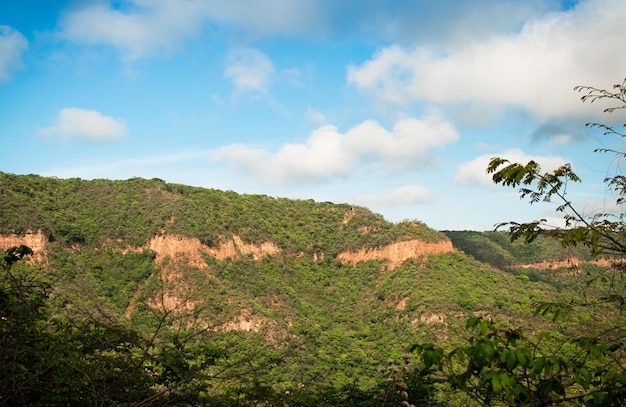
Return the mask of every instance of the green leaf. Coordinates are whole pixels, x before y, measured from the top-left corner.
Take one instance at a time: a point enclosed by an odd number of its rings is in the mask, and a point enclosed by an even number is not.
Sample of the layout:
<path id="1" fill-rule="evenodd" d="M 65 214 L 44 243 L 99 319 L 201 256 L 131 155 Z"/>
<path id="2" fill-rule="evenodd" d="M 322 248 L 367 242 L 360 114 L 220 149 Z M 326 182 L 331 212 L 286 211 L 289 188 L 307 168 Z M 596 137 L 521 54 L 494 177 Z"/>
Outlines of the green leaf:
<path id="1" fill-rule="evenodd" d="M 591 375 L 587 368 L 585 367 L 581 367 L 577 370 L 575 378 L 576 382 L 577 383 L 586 390 L 590 388 L 589 387 L 591 383 Z"/>
<path id="2" fill-rule="evenodd" d="M 529 361 L 529 357 L 528 352 L 526 349 L 516 349 L 514 353 L 515 355 L 515 360 L 516 358 L 518 362 L 519 360 L 520 365 L 525 366 L 527 365 Z"/>
<path id="3" fill-rule="evenodd" d="M 518 356 L 517 358 L 516 351 L 510 350 L 506 352 L 506 363 L 507 369 L 512 370 L 517 366 Z"/>
<path id="4" fill-rule="evenodd" d="M 533 364 L 533 370 L 536 374 L 540 374 L 544 369 L 545 364 L 546 366 L 546 360 L 547 359 L 539 357 L 541 358 L 537 358 Z"/>
<path id="5" fill-rule="evenodd" d="M 466 322 L 466 328 L 472 328 L 476 327 L 481 318 L 472 316 L 468 318 Z"/>
<path id="6" fill-rule="evenodd" d="M 493 390 L 496 393 L 501 393 L 503 388 L 502 384 L 501 383 L 501 376 L 498 374 L 493 374 L 492 379 L 491 377 L 491 382 Z"/>

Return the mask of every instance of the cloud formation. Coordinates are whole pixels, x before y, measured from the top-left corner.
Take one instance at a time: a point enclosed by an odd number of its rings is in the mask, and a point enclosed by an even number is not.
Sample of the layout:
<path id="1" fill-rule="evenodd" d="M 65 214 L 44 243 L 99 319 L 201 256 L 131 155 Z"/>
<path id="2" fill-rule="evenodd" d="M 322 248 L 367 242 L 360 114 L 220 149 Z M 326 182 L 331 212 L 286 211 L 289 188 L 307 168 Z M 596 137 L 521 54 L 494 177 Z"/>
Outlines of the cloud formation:
<path id="1" fill-rule="evenodd" d="M 456 175 L 453 182 L 458 185 L 493 185 L 492 175 L 487 173 L 487 168 L 492 158 L 499 157 L 507 159 L 512 163 L 518 162 L 525 164 L 531 160 L 538 162 L 544 172 L 549 172 L 570 161 L 562 157 L 556 156 L 549 156 L 529 155 L 518 149 L 510 149 L 498 154 L 483 154 L 468 162 L 463 163 L 458 167 Z"/>
<path id="2" fill-rule="evenodd" d="M 61 20 L 59 36 L 63 39 L 79 44 L 112 46 L 120 50 L 124 57 L 130 61 L 176 50 L 188 39 L 199 35 L 211 24 L 233 25 L 261 35 L 268 33 L 297 33 L 305 27 L 315 27 L 315 21 L 322 21 L 317 16 L 315 2 L 311 0 L 295 2 L 288 0 L 277 0 L 270 2 L 259 0 L 246 0 L 234 2 L 209 2 L 202 0 L 129 0 L 109 4 L 109 2 L 91 2 L 79 3 L 78 7 L 66 11 Z"/>
<path id="3" fill-rule="evenodd" d="M 345 38 L 351 36 L 376 36 L 392 42 L 413 43 L 427 38 L 430 43 L 455 44 L 488 37 L 497 32 L 506 32 L 517 27 L 529 18 L 560 7 L 559 0 L 477 0 L 472 2 L 448 0 L 445 7 L 431 2 L 401 3 L 355 0 L 344 0 L 340 2 L 333 0 L 241 0 L 234 2 L 195 0 L 122 0 L 115 2 L 77 2 L 63 14 L 60 24 L 60 38 L 87 45 L 106 45 L 118 48 L 127 59 L 134 60 L 177 49 L 187 39 L 221 26 L 235 29 L 246 40 L 279 35 L 307 37 L 317 40 L 334 36 Z"/>
<path id="4" fill-rule="evenodd" d="M 248 48 L 246 49 L 240 49 L 232 52 L 230 56 L 231 63 L 226 69 L 224 73 L 225 77 L 233 81 L 237 93 L 256 92 L 254 91 L 265 93 L 268 91 L 268 86 L 270 77 L 274 71 L 273 65 L 270 59 L 263 53 L 257 50 Z"/>
<path id="5" fill-rule="evenodd" d="M 463 0 L 448 0 L 444 2 L 424 1 L 391 1 L 384 2 L 373 0 L 318 0 L 317 4 L 322 5 L 327 20 L 335 23 L 330 28 L 332 34 L 339 35 L 344 38 L 352 36 L 381 39 L 385 43 L 397 43 L 407 45 L 416 43 L 455 48 L 471 42 L 480 41 L 497 34 L 517 31 L 523 22 L 551 11 L 560 10 L 562 5 L 560 0 L 474 0 L 470 2 Z"/>
<path id="6" fill-rule="evenodd" d="M 22 65 L 22 55 L 27 49 L 29 44 L 26 38 L 19 32 L 6 25 L 0 25 L 0 83 L 10 78 L 11 72 L 12 70 L 20 68 Z"/>
<path id="7" fill-rule="evenodd" d="M 525 23 L 518 34 L 493 36 L 453 50 L 437 50 L 426 47 L 407 48 L 394 45 L 384 48 L 371 59 L 358 66 L 349 66 L 347 80 L 361 92 L 381 102 L 403 106 L 418 100 L 439 103 L 474 102 L 489 105 L 523 107 L 540 119 L 546 119 L 568 115 L 589 115 L 590 109 L 582 105 L 572 90 L 578 84 L 611 87 L 606 78 L 612 81 L 624 75 L 623 68 L 626 64 L 626 44 L 623 40 L 626 30 L 623 23 L 626 18 L 626 2 L 618 0 L 590 0 L 580 2 L 573 10 L 551 13 Z"/>
<path id="8" fill-rule="evenodd" d="M 312 122 L 319 124 L 323 124 L 328 121 L 327 120 L 326 115 L 320 111 L 313 109 L 309 107 L 307 110 L 306 114 L 306 118 Z"/>
<path id="9" fill-rule="evenodd" d="M 79 138 L 100 141 L 116 139 L 123 137 L 127 134 L 127 129 L 124 121 L 115 119 L 104 115 L 97 111 L 71 107 L 73 108 L 65 108 L 59 111 L 56 123 L 52 126 L 39 130 L 39 134 L 45 136 L 51 136 L 67 138 Z"/>
<path id="10" fill-rule="evenodd" d="M 197 0 L 203 4 L 203 11 L 205 18 L 221 23 L 245 29 L 249 35 L 257 36 L 280 35 L 296 35 L 303 34 L 311 30 L 319 31 L 320 27 L 324 26 L 325 19 L 323 11 L 318 0 L 275 0 L 271 1 L 261 0 L 242 0 L 234 2 L 207 1 Z"/>
<path id="11" fill-rule="evenodd" d="M 203 19 L 202 2 L 196 1 L 173 1 L 161 0 L 155 1 L 135 0 L 121 3 L 121 7 L 117 8 L 107 2 L 88 2 L 73 10 L 67 11 L 60 23 L 61 28 L 60 37 L 73 42 L 88 45 L 109 45 L 120 49 L 127 59 L 133 60 L 163 52 L 170 52 L 179 47 L 184 39 L 197 35 L 201 32 L 201 23 Z"/>
<path id="12" fill-rule="evenodd" d="M 428 116 L 420 119 L 404 118 L 397 121 L 391 130 L 384 129 L 377 121 L 368 120 L 356 125 L 343 134 L 335 127 L 331 125 L 322 126 L 315 130 L 304 143 L 285 144 L 277 152 L 255 149 L 239 143 L 223 147 L 214 155 L 215 160 L 234 163 L 241 171 L 260 178 L 266 182 L 277 183 L 310 182 L 318 181 L 334 177 L 348 176 L 357 165 L 388 170 L 403 170 L 423 167 L 430 149 L 445 146 L 458 140 L 458 134 L 455 128 L 449 123 L 436 116 Z"/>

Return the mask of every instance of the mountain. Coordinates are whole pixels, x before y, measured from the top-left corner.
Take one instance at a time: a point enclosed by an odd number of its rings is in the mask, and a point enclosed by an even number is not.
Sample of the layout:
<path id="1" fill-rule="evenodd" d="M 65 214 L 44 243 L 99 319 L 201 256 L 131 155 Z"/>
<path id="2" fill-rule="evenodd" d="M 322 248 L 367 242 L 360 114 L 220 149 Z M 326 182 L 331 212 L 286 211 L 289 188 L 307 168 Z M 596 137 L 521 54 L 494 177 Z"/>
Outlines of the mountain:
<path id="1" fill-rule="evenodd" d="M 47 321 L 64 327 L 75 336 L 77 326 L 102 326 L 107 333 L 113 326 L 135 332 L 139 338 L 125 360 L 141 360 L 131 367 L 149 383 L 130 396 L 132 386 L 127 383 L 118 390 L 130 400 L 220 405 L 303 405 L 380 405 L 378 368 L 388 357 L 398 358 L 407 347 L 415 342 L 442 341 L 452 346 L 462 340 L 467 316 L 483 316 L 509 326 L 522 326 L 532 330 L 553 324 L 547 317 L 533 315 L 533 304 L 565 293 L 555 281 L 527 270 L 525 279 L 511 267 L 536 260 L 537 247 L 511 246 L 500 233 L 438 232 L 415 220 L 392 224 L 365 208 L 351 205 L 247 195 L 136 178 L 123 181 L 61 179 L 0 173 L 0 248 L 5 249 L 23 244 L 34 250 L 26 266 L 46 280 Z M 216 356 L 199 363 L 199 351 L 210 345 Z M 163 382 L 167 372 L 173 376 L 168 393 Z M 88 395 L 96 401 L 107 391 Z M 119 346 L 108 350 L 125 355 Z M 87 374 L 96 389 L 97 379 Z M 68 393 L 76 383 L 68 382 Z"/>

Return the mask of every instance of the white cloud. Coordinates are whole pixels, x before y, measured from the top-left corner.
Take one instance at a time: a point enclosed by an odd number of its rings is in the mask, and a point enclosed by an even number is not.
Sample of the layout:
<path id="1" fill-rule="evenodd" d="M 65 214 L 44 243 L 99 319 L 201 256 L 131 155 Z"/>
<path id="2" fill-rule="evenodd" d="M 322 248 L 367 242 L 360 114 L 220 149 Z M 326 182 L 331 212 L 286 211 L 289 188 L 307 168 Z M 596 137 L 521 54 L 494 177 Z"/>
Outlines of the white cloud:
<path id="1" fill-rule="evenodd" d="M 67 12 L 61 22 L 61 38 L 78 43 L 90 45 L 104 44 L 113 46 L 120 49 L 126 58 L 130 61 L 164 51 L 169 52 L 179 47 L 182 41 L 201 32 L 201 23 L 203 19 L 202 3 L 197 1 L 176 1 L 158 0 L 152 1 L 137 0 L 122 3 L 124 7 L 116 9 L 106 3 L 90 2 L 74 10 Z"/>
<path id="2" fill-rule="evenodd" d="M 128 0 L 110 4 L 106 2 L 78 2 L 79 6 L 66 11 L 60 23 L 60 37 L 76 43 L 90 45 L 108 45 L 119 49 L 124 57 L 130 61 L 175 50 L 181 46 L 188 38 L 200 35 L 209 23 L 233 25 L 256 35 L 279 33 L 296 33 L 315 26 L 322 21 L 317 12 L 318 7 L 315 2 L 310 0 L 298 2 L 287 0 L 277 0 L 270 2 L 259 0 L 246 0 L 234 2 L 228 2 L 197 0 Z"/>
<path id="3" fill-rule="evenodd" d="M 205 17 L 223 24 L 233 25 L 244 28 L 251 35 L 259 36 L 277 34 L 301 34 L 324 24 L 324 19 L 318 0 L 274 0 L 270 1 L 262 0 L 216 1 L 197 0 L 196 3 L 202 4 L 202 12 Z M 178 0 L 161 0 L 163 1 L 178 4 Z"/>
<path id="4" fill-rule="evenodd" d="M 65 108 L 59 111 L 56 124 L 52 126 L 39 130 L 39 134 L 46 136 L 57 136 L 67 138 L 82 138 L 92 140 L 107 140 L 120 138 L 126 135 L 127 131 L 126 125 L 124 121 L 115 119 L 104 115 L 97 111 L 78 108 Z"/>
<path id="5" fill-rule="evenodd" d="M 588 134 L 588 130 L 582 121 L 570 118 L 566 119 L 560 119 L 548 120 L 537 127 L 531 134 L 532 139 L 537 140 L 551 140 L 556 145 L 566 145 L 571 144 L 577 141 L 584 140 Z"/>
<path id="6" fill-rule="evenodd" d="M 278 151 L 274 152 L 253 148 L 240 144 L 223 147 L 214 155 L 216 160 L 233 162 L 240 170 L 272 183 L 287 183 L 309 181 L 318 181 L 332 177 L 347 176 L 359 165 L 386 170 L 398 170 L 422 167 L 429 149 L 443 147 L 458 140 L 458 134 L 451 124 L 432 115 L 421 119 L 405 118 L 398 120 L 391 130 L 387 130 L 375 121 L 365 121 L 351 128 L 344 134 L 340 133 L 336 127 L 329 125 L 320 127 L 314 131 L 304 143 L 283 145 Z"/>
<path id="7" fill-rule="evenodd" d="M 469 43 L 483 40 L 496 34 L 518 30 L 523 22 L 552 10 L 560 10 L 562 5 L 560 0 L 476 0 L 448 0 L 444 2 L 426 1 L 383 2 L 355 0 L 344 0 L 340 2 L 327 2 L 344 5 L 350 1 L 350 6 L 343 7 L 344 12 L 341 19 L 335 19 L 351 29 L 353 35 L 383 37 L 385 43 L 396 42 L 403 44 L 412 44 L 416 43 L 454 47 Z M 354 26 L 362 29 L 354 34 Z M 341 5 L 334 8 L 341 9 Z"/>
<path id="8" fill-rule="evenodd" d="M 328 121 L 327 120 L 325 114 L 317 110 L 310 108 L 308 108 L 306 113 L 306 117 L 311 121 L 318 124 L 323 124 Z"/>
<path id="9" fill-rule="evenodd" d="M 100 1 L 77 2 L 64 13 L 60 26 L 60 37 L 73 42 L 90 45 L 107 45 L 119 48 L 126 59 L 133 60 L 177 48 L 187 39 L 205 31 L 211 33 L 225 28 L 231 30 L 239 41 L 249 42 L 264 37 L 278 35 L 307 37 L 316 40 L 330 36 L 367 38 L 376 37 L 386 42 L 399 41 L 403 44 L 428 41 L 427 43 L 456 45 L 485 38 L 496 32 L 506 32 L 518 27 L 530 17 L 561 8 L 560 0 L 478 0 L 470 2 L 462 0 L 446 0 L 445 4 L 433 2 L 384 2 L 353 0 L 334 1 L 330 0 L 240 0 L 236 1 L 178 0 L 123 0 L 114 2 Z"/>
<path id="10" fill-rule="evenodd" d="M 543 119 L 573 114 L 584 115 L 595 110 L 581 104 L 572 88 L 579 84 L 608 87 L 622 79 L 626 62 L 626 44 L 623 40 L 625 34 L 626 2 L 619 0 L 588 0 L 580 3 L 572 10 L 548 14 L 541 18 L 528 21 L 517 34 L 494 36 L 454 50 L 435 50 L 422 47 L 409 49 L 394 45 L 384 48 L 370 60 L 358 66 L 349 66 L 347 80 L 365 94 L 385 103 L 404 104 L 419 100 L 441 103 L 476 101 L 487 105 L 506 106 L 521 106 Z"/>
<path id="11" fill-rule="evenodd" d="M 493 33 L 515 29 L 524 20 L 560 6 L 559 0 L 477 0 L 472 2 L 449 0 L 444 4 L 424 2 L 391 4 L 387 2 L 352 0 L 335 1 L 327 0 L 240 0 L 236 1 L 176 0 L 122 0 L 114 2 L 103 1 L 75 2 L 75 6 L 68 8 L 62 17 L 60 27 L 60 38 L 87 45 L 107 45 L 119 48 L 126 59 L 133 60 L 176 49 L 187 39 L 218 26 L 230 28 L 246 41 L 274 35 L 302 36 L 314 39 L 334 35 L 344 38 L 351 36 L 383 38 L 385 42 L 394 41 L 413 44 L 416 40 L 450 44 L 485 38 Z"/>
<path id="12" fill-rule="evenodd" d="M 366 195 L 361 197 L 357 197 L 356 200 L 360 203 L 367 206 L 377 206 L 388 207 L 417 204 L 422 203 L 431 202 L 433 198 L 432 193 L 429 189 L 423 186 L 415 185 L 406 185 L 391 190 L 381 195 Z"/>
<path id="13" fill-rule="evenodd" d="M 226 69 L 224 74 L 226 78 L 232 80 L 237 92 L 259 92 L 266 93 L 268 89 L 268 84 L 274 69 L 272 62 L 265 54 L 257 50 L 251 49 L 239 49 L 231 53 L 230 57 L 231 63 Z"/>
<path id="14" fill-rule="evenodd" d="M 518 149 L 510 149 L 498 154 L 483 154 L 474 159 L 459 166 L 454 180 L 455 184 L 462 185 L 492 185 L 493 183 L 491 174 L 487 174 L 487 168 L 490 162 L 493 157 L 499 157 L 507 159 L 513 163 L 518 162 L 524 164 L 531 160 L 538 162 L 544 172 L 549 172 L 568 162 L 565 158 L 557 156 L 535 156 L 529 155 Z"/>
<path id="15" fill-rule="evenodd" d="M 10 71 L 22 67 L 22 55 L 27 49 L 29 44 L 26 38 L 19 32 L 6 25 L 0 25 L 0 82 L 7 80 L 10 76 Z"/>

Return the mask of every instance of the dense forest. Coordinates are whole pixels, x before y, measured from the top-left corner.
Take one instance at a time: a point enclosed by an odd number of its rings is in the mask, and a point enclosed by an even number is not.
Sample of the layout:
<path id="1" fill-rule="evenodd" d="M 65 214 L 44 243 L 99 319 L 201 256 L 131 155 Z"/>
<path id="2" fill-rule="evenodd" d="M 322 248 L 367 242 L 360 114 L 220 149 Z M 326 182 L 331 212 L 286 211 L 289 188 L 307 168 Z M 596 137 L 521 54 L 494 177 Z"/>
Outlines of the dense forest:
<path id="1" fill-rule="evenodd" d="M 440 343 L 446 351 L 466 343 L 468 321 L 489 321 L 489 330 L 524 329 L 525 333 L 553 332 L 542 341 L 556 344 L 559 337 L 590 333 L 619 310 L 612 303 L 555 318 L 549 312 L 536 312 L 538 304 L 567 302 L 579 295 L 577 274 L 607 267 L 591 262 L 585 249 L 564 247 L 549 239 L 539 238 L 530 244 L 512 243 L 504 232 L 438 232 L 417 221 L 390 223 L 365 208 L 344 204 L 245 195 L 136 178 L 123 181 L 61 179 L 0 173 L 0 232 L 3 248 L 0 309 L 0 405 L 109 405 L 370 406 L 414 404 L 419 405 L 473 405 L 475 398 L 449 383 L 409 374 L 403 384 L 413 391 L 389 391 L 400 362 L 410 367 L 408 351 L 418 344 Z M 20 246 L 29 235 L 40 243 L 37 247 Z"/>

